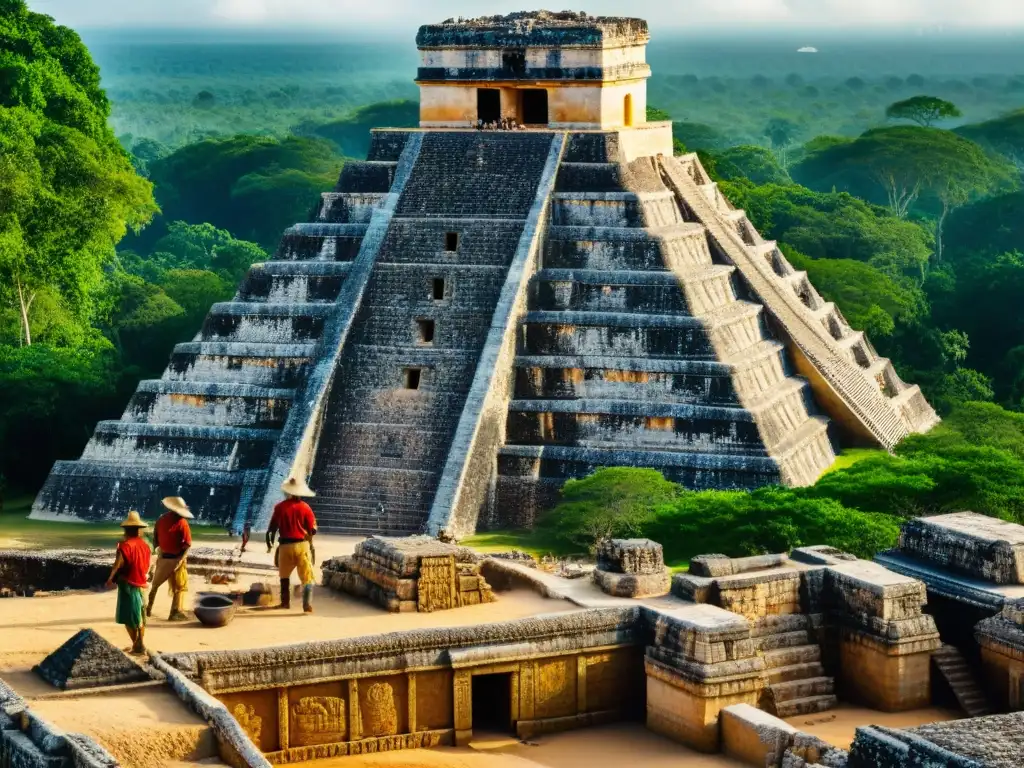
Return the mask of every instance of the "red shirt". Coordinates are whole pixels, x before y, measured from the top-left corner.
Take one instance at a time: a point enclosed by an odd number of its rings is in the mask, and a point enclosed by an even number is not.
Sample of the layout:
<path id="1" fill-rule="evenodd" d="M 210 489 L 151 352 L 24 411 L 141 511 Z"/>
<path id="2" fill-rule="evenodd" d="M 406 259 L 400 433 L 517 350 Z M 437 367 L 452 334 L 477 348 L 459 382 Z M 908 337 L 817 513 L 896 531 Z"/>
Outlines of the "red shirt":
<path id="1" fill-rule="evenodd" d="M 186 519 L 173 512 L 167 512 L 155 523 L 155 540 L 162 554 L 178 556 L 192 543 L 190 527 Z"/>
<path id="2" fill-rule="evenodd" d="M 270 524 L 270 528 L 278 530 L 282 539 L 304 540 L 307 535 L 316 529 L 316 521 L 312 510 L 308 504 L 298 499 L 286 499 L 275 506 L 273 515 Z"/>
<path id="3" fill-rule="evenodd" d="M 148 572 L 150 567 L 151 553 L 150 547 L 140 535 L 139 537 L 124 540 L 118 544 L 117 550 L 125 562 L 118 575 L 130 585 L 138 587 L 146 587 Z"/>

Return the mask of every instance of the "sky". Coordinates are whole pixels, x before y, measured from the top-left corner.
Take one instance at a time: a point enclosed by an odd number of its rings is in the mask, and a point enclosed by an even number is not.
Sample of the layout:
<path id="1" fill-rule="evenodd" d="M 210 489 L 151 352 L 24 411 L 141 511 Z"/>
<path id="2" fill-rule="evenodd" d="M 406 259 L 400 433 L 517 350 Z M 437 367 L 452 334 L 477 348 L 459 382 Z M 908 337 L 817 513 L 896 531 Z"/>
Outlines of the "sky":
<path id="1" fill-rule="evenodd" d="M 258 27 L 305 26 L 346 28 L 391 25 L 399 30 L 456 16 L 474 16 L 520 10 L 527 7 L 559 7 L 570 5 L 566 0 L 514 0 L 510 3 L 490 0 L 278 0 L 26 0 L 33 10 L 50 14 L 63 24 L 77 28 L 102 27 Z M 627 0 L 578 0 L 570 4 L 594 14 L 639 16 L 647 19 L 653 28 L 678 29 L 702 27 L 755 26 L 802 28 L 882 27 L 924 29 L 947 28 L 1024 28 L 1024 0 Z"/>

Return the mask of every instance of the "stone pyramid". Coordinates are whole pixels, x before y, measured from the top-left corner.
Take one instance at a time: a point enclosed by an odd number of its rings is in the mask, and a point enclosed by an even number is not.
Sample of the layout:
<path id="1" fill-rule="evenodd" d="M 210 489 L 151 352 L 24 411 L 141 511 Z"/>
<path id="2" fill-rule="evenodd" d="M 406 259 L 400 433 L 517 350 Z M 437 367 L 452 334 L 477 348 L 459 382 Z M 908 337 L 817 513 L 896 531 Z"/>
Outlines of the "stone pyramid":
<path id="1" fill-rule="evenodd" d="M 149 674 L 135 661 L 91 629 L 82 629 L 34 668 L 35 672 L 55 687 L 65 690 L 143 682 L 151 679 Z"/>
<path id="2" fill-rule="evenodd" d="M 724 196 L 695 155 L 673 157 L 671 123 L 645 121 L 648 25 L 642 20 L 515 14 L 421 28 L 421 128 L 374 130 L 367 161 L 348 161 L 310 220 L 286 230 L 273 261 L 253 266 L 233 301 L 215 304 L 195 340 L 177 346 L 162 379 L 142 382 L 120 420 L 101 423 L 79 461 L 58 461 L 33 507 L 33 518 L 115 519 L 133 508 L 154 517 L 162 496 L 184 495 L 201 523 L 265 531 L 281 482 L 291 475 L 310 478 L 320 530 L 336 533 L 465 536 L 477 529 L 529 528 L 566 482 L 605 467 L 647 467 L 693 490 L 813 484 L 845 446 L 893 447 L 910 433 L 927 431 L 939 420 L 917 386 L 904 382 L 871 344 Z"/>

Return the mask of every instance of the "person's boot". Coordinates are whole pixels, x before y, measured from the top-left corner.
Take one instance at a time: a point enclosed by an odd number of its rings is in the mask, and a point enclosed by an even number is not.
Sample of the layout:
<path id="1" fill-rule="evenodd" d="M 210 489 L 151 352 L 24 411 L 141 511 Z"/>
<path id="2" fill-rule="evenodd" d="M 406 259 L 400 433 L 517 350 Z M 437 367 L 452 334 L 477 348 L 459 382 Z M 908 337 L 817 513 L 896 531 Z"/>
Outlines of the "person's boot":
<path id="1" fill-rule="evenodd" d="M 280 579 L 281 602 L 278 608 L 286 610 L 290 609 L 291 592 L 290 587 L 290 579 Z"/>
<path id="2" fill-rule="evenodd" d="M 168 621 L 177 622 L 189 621 L 188 615 L 182 610 L 182 605 L 184 597 L 184 593 L 180 592 L 174 592 L 172 598 L 172 606 Z"/>
<path id="3" fill-rule="evenodd" d="M 306 584 L 303 589 L 303 611 L 306 613 L 313 613 L 312 601 L 313 589 L 313 584 Z"/>

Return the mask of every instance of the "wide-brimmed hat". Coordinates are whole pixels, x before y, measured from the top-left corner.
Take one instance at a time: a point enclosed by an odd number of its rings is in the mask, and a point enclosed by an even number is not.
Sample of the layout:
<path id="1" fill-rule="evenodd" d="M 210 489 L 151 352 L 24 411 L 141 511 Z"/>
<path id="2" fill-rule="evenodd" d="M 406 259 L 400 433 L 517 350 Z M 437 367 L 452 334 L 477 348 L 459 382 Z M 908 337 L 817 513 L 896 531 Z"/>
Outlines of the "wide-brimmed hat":
<path id="1" fill-rule="evenodd" d="M 133 510 L 128 513 L 127 517 L 121 524 L 121 528 L 132 528 L 141 529 L 148 528 L 148 524 L 142 520 L 138 512 Z"/>
<path id="2" fill-rule="evenodd" d="M 194 519 L 194 515 L 192 514 L 183 498 L 179 497 L 167 497 L 162 500 L 162 503 L 165 508 L 177 514 L 181 517 L 187 519 Z"/>
<path id="3" fill-rule="evenodd" d="M 286 494 L 291 496 L 309 498 L 315 497 L 315 492 L 311 490 L 305 480 L 299 478 L 291 477 L 283 483 L 281 487 L 281 491 Z"/>

